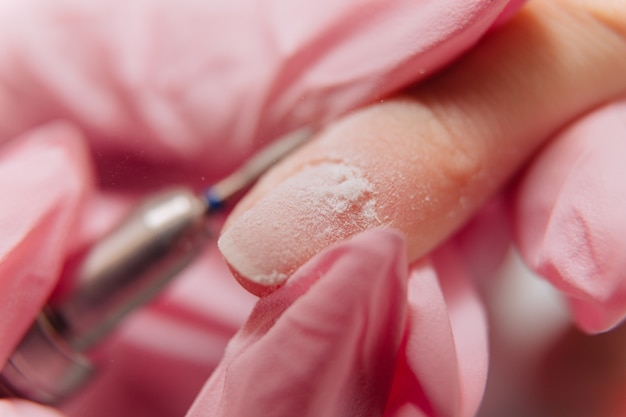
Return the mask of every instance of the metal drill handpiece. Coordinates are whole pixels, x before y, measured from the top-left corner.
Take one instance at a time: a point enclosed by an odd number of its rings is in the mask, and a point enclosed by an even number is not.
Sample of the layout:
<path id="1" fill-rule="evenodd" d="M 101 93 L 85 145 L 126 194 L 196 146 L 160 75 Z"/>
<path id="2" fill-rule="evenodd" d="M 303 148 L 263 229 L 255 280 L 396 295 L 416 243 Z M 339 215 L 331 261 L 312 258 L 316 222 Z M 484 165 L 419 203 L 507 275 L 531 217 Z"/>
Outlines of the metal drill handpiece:
<path id="1" fill-rule="evenodd" d="M 78 280 L 76 289 L 66 301 L 54 309 L 62 323 L 64 339 L 77 351 L 87 351 L 111 331 L 128 313 L 151 299 L 180 271 L 193 259 L 203 247 L 209 236 L 204 224 L 206 204 L 188 189 L 173 189 L 160 194 L 146 201 L 139 207 L 117 228 L 91 250 L 78 271 Z"/>
<path id="2" fill-rule="evenodd" d="M 128 313 L 151 299 L 201 251 L 209 236 L 204 226 L 206 203 L 187 189 L 175 189 L 160 194 L 146 201 L 90 251 L 79 266 L 74 291 L 60 304 L 46 307 L 22 340 L 5 366 L 0 377 L 0 394 L 3 384 L 5 393 L 49 404 L 58 403 L 84 385 L 90 378 L 93 366 L 83 353 L 87 352 L 111 332 Z"/>
<path id="3" fill-rule="evenodd" d="M 21 397 L 48 404 L 58 403 L 84 385 L 90 378 L 93 367 L 85 355 L 114 329 L 128 313 L 146 303 L 159 293 L 170 280 L 194 259 L 211 236 L 207 226 L 208 219 L 223 203 L 251 185 L 258 177 L 284 156 L 299 146 L 311 136 L 311 129 L 305 127 L 280 139 L 258 154 L 234 173 L 212 187 L 201 198 L 186 188 L 178 188 L 165 191 L 145 201 L 111 232 L 94 245 L 79 265 L 75 279 L 75 290 L 59 304 L 46 307 L 21 341 L 0 374 L 0 397 L 8 395 Z"/>
<path id="4" fill-rule="evenodd" d="M 108 334 L 126 314 L 154 297 L 170 279 L 186 266 L 204 246 L 209 236 L 205 221 L 211 209 L 210 203 L 201 199 L 187 189 L 173 189 L 160 194 L 146 201 L 137 209 L 113 232 L 93 248 L 79 270 L 80 281 L 74 294 L 55 311 L 67 325 L 65 337 L 76 351 L 86 351 Z M 311 136 L 310 130 L 305 128 L 285 136 L 257 154 L 235 172 L 211 188 L 212 192 L 219 198 L 219 205 L 250 185 L 281 158 L 299 146 Z"/>

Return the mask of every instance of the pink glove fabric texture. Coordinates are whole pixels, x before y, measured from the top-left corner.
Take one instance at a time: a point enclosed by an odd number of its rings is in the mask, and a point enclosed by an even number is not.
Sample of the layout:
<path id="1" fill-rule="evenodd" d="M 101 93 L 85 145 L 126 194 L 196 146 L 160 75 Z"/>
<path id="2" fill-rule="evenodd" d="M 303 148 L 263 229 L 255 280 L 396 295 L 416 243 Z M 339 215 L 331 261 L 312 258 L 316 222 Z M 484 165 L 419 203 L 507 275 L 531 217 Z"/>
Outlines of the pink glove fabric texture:
<path id="1" fill-rule="evenodd" d="M 481 36 L 520 6 L 520 1 L 387 2 L 382 0 L 334 2 L 317 0 L 204 2 L 142 1 L 132 2 L 6 1 L 0 8 L 0 306 L 0 365 L 4 362 L 58 283 L 64 262 L 107 231 L 137 200 L 153 189 L 180 182 L 199 188 L 222 176 L 276 136 L 300 125 L 325 122 L 351 109 L 369 103 L 434 73 L 480 40 Z M 188 415 L 276 415 L 276 407 L 288 415 L 472 416 L 482 396 L 487 364 L 486 327 L 481 306 L 463 269 L 463 253 L 452 243 L 411 268 L 405 264 L 401 239 L 392 232 L 372 231 L 324 252 L 310 262 L 286 288 L 259 302 L 246 323 L 254 299 L 236 286 L 212 246 L 155 304 L 131 318 L 111 342 L 110 365 L 83 394 L 63 407 L 67 416 L 183 415 L 205 380 L 212 374 Z M 19 401 L 0 400 L 0 410 L 11 416 L 59 415 L 54 411 Z M 226 343 L 245 321 L 222 357 Z"/>
<path id="2" fill-rule="evenodd" d="M 603 106 L 583 117 L 554 138 L 550 145 L 531 166 L 516 191 L 514 206 L 514 224 L 516 240 L 527 263 L 567 295 L 576 322 L 583 329 L 591 333 L 605 331 L 619 323 L 626 315 L 626 268 L 623 252 L 626 244 L 626 225 L 623 214 L 626 198 L 625 168 L 622 157 L 626 149 L 626 99 Z"/>
<path id="3" fill-rule="evenodd" d="M 203 389 L 188 416 L 222 415 L 226 416 L 247 415 L 351 416 L 372 415 L 405 416 L 440 415 L 471 416 L 476 412 L 486 376 L 486 326 L 481 306 L 459 264 L 453 249 L 444 249 L 407 271 L 403 240 L 393 232 L 378 230 L 367 232 L 345 243 L 329 248 L 299 270 L 286 285 L 257 304 L 246 324 L 230 343 L 224 359 Z M 439 281 L 439 271 L 446 280 Z"/>
<path id="4" fill-rule="evenodd" d="M 0 128 L 0 143 L 46 120 L 69 119 L 87 133 L 91 146 L 97 153 L 96 163 L 102 165 L 99 180 L 108 184 L 147 182 L 131 175 L 147 165 L 173 163 L 176 172 L 148 172 L 154 182 L 191 180 L 189 171 L 210 181 L 233 169 L 249 154 L 282 133 L 299 126 L 323 122 L 367 102 L 372 102 L 431 74 L 477 42 L 499 16 L 518 7 L 521 1 L 467 1 L 451 0 L 417 3 L 407 0 L 390 3 L 379 0 L 334 2 L 330 0 L 197 2 L 139 0 L 132 3 L 95 0 L 85 3 L 70 1 L 29 0 L 5 2 L 0 17 L 3 35 L 0 41 L 1 74 L 3 81 L 0 109 L 4 122 Z M 116 158 L 107 158 L 112 153 L 127 158 L 123 164 Z"/>

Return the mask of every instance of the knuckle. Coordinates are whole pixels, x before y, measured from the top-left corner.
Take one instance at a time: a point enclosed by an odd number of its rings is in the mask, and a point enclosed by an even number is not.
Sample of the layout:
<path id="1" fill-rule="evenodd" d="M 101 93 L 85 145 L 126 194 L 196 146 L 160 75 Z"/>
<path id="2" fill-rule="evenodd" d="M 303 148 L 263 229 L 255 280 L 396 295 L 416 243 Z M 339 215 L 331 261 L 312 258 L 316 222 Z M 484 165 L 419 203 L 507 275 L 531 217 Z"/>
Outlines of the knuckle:
<path id="1" fill-rule="evenodd" d="M 484 154 L 485 144 L 481 140 L 482 134 L 474 129 L 472 123 L 463 122 L 463 117 L 458 115 L 450 116 L 446 113 L 442 113 L 432 106 L 430 110 L 432 121 L 432 140 L 431 144 L 435 149 L 434 153 L 439 155 L 438 167 L 440 175 L 450 182 L 454 187 L 463 188 L 483 175 L 485 168 L 485 158 Z"/>

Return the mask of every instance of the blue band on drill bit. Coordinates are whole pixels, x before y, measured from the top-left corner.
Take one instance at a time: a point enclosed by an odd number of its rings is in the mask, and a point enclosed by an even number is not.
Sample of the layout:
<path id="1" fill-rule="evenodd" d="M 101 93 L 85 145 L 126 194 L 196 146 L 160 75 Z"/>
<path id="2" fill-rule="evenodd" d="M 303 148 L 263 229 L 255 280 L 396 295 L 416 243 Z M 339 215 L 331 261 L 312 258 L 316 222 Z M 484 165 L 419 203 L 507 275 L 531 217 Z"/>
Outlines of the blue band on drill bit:
<path id="1" fill-rule="evenodd" d="M 212 190 L 214 189 L 207 189 L 204 194 L 204 198 L 207 204 L 209 212 L 218 210 L 222 208 L 224 203 L 222 199 Z"/>

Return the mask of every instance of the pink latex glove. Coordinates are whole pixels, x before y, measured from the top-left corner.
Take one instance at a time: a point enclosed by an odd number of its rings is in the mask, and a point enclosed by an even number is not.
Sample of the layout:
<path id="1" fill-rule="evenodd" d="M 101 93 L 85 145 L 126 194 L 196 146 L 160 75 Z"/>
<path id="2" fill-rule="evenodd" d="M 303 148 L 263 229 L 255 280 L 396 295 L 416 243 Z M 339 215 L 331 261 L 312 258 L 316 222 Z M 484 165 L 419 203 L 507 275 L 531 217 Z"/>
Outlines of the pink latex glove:
<path id="1" fill-rule="evenodd" d="M 170 183 L 187 183 L 199 188 L 220 177 L 269 140 L 296 126 L 328 120 L 354 107 L 370 102 L 436 71 L 478 41 L 494 22 L 511 14 L 520 2 L 509 2 L 456 1 L 416 4 L 412 2 L 265 2 L 192 3 L 143 1 L 126 2 L 6 1 L 0 8 L 0 194 L 0 364 L 5 360 L 57 284 L 64 262 L 106 231 L 141 195 Z M 109 367 L 82 396 L 64 407 L 69 415 L 176 415 L 183 411 L 220 358 L 224 344 L 242 322 L 254 301 L 231 282 L 213 247 L 153 307 L 134 316 L 114 338 Z M 380 376 L 375 368 L 366 377 L 381 377 L 380 386 L 391 386 L 392 411 L 414 396 L 412 391 L 424 391 L 420 405 L 452 415 L 472 415 L 480 396 L 485 366 L 484 336 L 477 339 L 478 348 L 465 351 L 457 333 L 465 330 L 448 323 L 456 310 L 454 302 L 448 311 L 433 268 L 424 263 L 413 274 L 406 295 L 400 239 L 384 234 L 380 259 L 388 258 L 391 270 L 368 271 L 377 288 L 361 284 L 344 311 L 357 306 L 379 311 L 378 290 L 400 303 L 381 312 L 380 323 L 394 323 L 394 340 L 379 339 L 390 331 L 365 320 L 360 328 L 374 347 L 382 343 L 387 365 L 399 354 L 398 378 L 409 378 L 410 384 L 398 384 L 387 370 Z M 6 415 L 56 414 L 24 403 L 0 401 Z M 342 340 L 334 363 L 366 346 L 351 333 Z M 346 259 L 360 258 L 378 234 L 345 245 Z M 326 400 L 329 410 L 337 410 L 334 400 L 350 405 L 364 396 L 357 391 L 344 400 L 311 396 L 312 408 Z M 306 396 L 308 391 L 278 374 L 276 380 Z M 381 411 L 385 405 L 383 391 L 370 404 Z M 323 255 L 311 268 L 331 267 L 329 258 Z M 484 325 L 479 312 L 471 317 L 481 335 Z M 316 339 L 321 349 L 335 343 L 330 337 Z M 406 320 L 422 308 L 430 318 Z M 477 376 L 466 378 L 463 370 L 476 364 Z M 318 290 L 310 297 L 323 305 L 325 295 Z M 339 268 L 342 279 L 327 285 L 351 285 Z M 253 324 L 268 301 L 263 301 L 250 320 Z M 454 390 L 458 403 L 448 403 L 447 390 Z M 447 351 L 435 361 L 421 359 Z M 434 333 L 421 343 L 421 332 Z M 310 363 L 320 359 L 312 350 Z M 398 270 L 394 279 L 386 279 L 390 272 Z M 286 297 L 292 301 L 295 294 L 285 290 Z M 347 367 L 346 378 L 356 370 Z M 42 125 L 59 119 L 67 122 Z M 272 338 L 265 342 L 274 351 Z M 349 386 L 349 379 L 335 383 Z"/>
<path id="2" fill-rule="evenodd" d="M 523 157 L 538 151 L 540 164 L 549 175 L 540 175 L 524 192 L 537 193 L 521 203 L 522 212 L 528 200 L 529 216 L 519 218 L 519 240 L 532 266 L 546 267 L 551 279 L 586 306 L 576 312 L 580 324 L 590 331 L 606 330 L 623 318 L 622 279 L 619 259 L 609 252 L 620 247 L 620 240 L 608 232 L 611 222 L 621 222 L 619 216 L 598 213 L 619 213 L 620 202 L 602 200 L 603 208 L 595 211 L 585 195 L 567 198 L 563 219 L 558 210 L 551 211 L 550 199 L 560 190 L 559 175 L 570 170 L 571 160 L 556 161 L 563 153 L 576 152 L 576 145 L 556 134 L 555 143 L 566 142 L 557 152 L 539 152 L 542 141 L 576 119 L 583 124 L 585 114 L 626 91 L 624 49 L 624 8 L 610 3 L 563 3 L 540 3 L 475 50 L 466 59 L 429 83 L 415 88 L 405 98 L 395 99 L 351 114 L 319 135 L 318 140 L 280 165 L 261 182 L 237 208 L 219 241 L 220 249 L 244 286 L 259 294 L 267 294 L 288 283 L 300 266 L 329 244 L 379 224 L 398 228 L 406 237 L 409 260 L 417 260 L 445 240 L 512 175 Z M 479 237 L 469 231 L 460 239 L 466 259 L 479 252 L 471 246 L 489 235 L 479 226 Z M 614 190 L 614 184 L 584 171 L 585 187 Z M 542 224 L 533 227 L 526 237 L 525 222 L 550 219 L 545 247 L 541 243 Z M 237 356 L 225 370 L 224 381 L 237 377 Z M 422 403 L 406 413 L 438 414 Z M 227 395 L 213 379 L 208 385 L 205 395 L 217 392 Z M 208 404 L 199 399 L 199 410 L 211 410 Z M 493 246 L 487 246 L 489 257 L 498 258 Z M 267 397 L 281 397 L 270 385 Z M 494 62 L 501 64 L 502 72 L 494 71 Z M 540 217 L 533 215 L 536 208 L 544 211 Z M 582 28 L 588 28 L 599 36 L 592 36 Z M 556 176 L 549 170 L 556 165 Z M 559 219 L 552 229 L 552 219 Z M 530 236 L 536 240 L 523 242 Z"/>
<path id="3" fill-rule="evenodd" d="M 506 2 L 456 2 L 429 4 L 370 2 L 371 10 L 360 3 L 320 4 L 305 9 L 307 3 L 238 3 L 184 6 L 154 2 L 134 3 L 129 10 L 108 3 L 8 2 L 0 15 L 4 36 L 0 38 L 2 139 L 12 141 L 2 148 L 3 185 L 2 230 L 9 231 L 1 244 L 0 282 L 2 286 L 1 353 L 4 360 L 54 287 L 64 260 L 111 225 L 131 203 L 151 188 L 174 182 L 190 183 L 198 187 L 233 168 L 250 153 L 282 131 L 313 121 L 322 121 L 383 96 L 439 68 L 477 41 L 502 12 Z M 318 349 L 354 355 L 362 348 L 365 356 L 381 348 L 399 361 L 393 373 L 373 368 L 367 376 L 391 387 L 388 399 L 366 397 L 367 390 L 357 390 L 352 397 L 326 396 L 323 375 L 309 398 L 311 410 L 357 410 L 362 403 L 395 415 L 473 415 L 481 394 L 486 360 L 483 317 L 452 248 L 434 255 L 433 268 L 425 264 L 413 270 L 406 290 L 401 278 L 408 279 L 399 238 L 375 231 L 314 259 L 308 272 L 329 269 L 328 275 L 280 318 L 264 310 L 270 301 L 263 300 L 191 412 L 211 415 L 203 407 L 204 397 L 230 391 L 251 401 L 237 385 L 218 384 L 242 344 L 264 334 L 263 329 L 246 334 L 259 320 L 276 320 L 279 342 L 282 323 L 310 308 L 315 311 L 342 288 L 355 289 L 354 296 L 337 306 L 344 315 L 359 306 L 370 306 L 382 316 L 380 322 L 368 320 L 362 334 L 373 340 L 371 351 L 351 335 L 315 339 Z M 140 394 L 148 395 L 165 415 L 182 410 L 184 399 L 194 395 L 190 375 L 207 376 L 221 352 L 206 353 L 207 346 L 221 346 L 241 321 L 251 303 L 217 279 L 210 285 L 203 281 L 209 270 L 224 278 L 224 268 L 207 259 L 208 269 L 193 268 L 163 302 L 129 324 L 116 351 L 152 353 L 141 365 L 129 366 L 134 382 L 124 382 L 124 371 L 68 409 L 71 414 L 156 415 Z M 367 271 L 375 286 L 357 285 L 343 259 L 368 259 L 372 250 L 394 268 Z M 155 318 L 168 318 L 192 348 L 161 339 Z M 283 396 L 293 393 L 308 395 L 308 378 L 299 386 L 287 373 L 276 375 Z M 272 296 L 275 301 L 292 302 L 299 283 L 316 279 L 302 271 L 301 280 Z M 262 339 L 259 356 L 270 355 L 283 348 L 269 332 Z M 358 367 L 347 365 L 336 389 L 349 390 Z M 72 127 L 63 124 L 28 132 L 32 127 L 57 118 L 66 119 L 85 133 L 84 137 Z M 228 296 L 219 309 L 199 294 L 223 291 Z M 157 363 L 171 381 L 171 385 L 151 378 L 149 363 Z M 94 187 L 88 155 L 95 155 L 96 176 L 106 195 Z M 302 365 L 307 377 L 315 376 L 317 355 Z M 390 335 L 381 322 L 398 326 L 389 341 L 375 338 Z M 251 359 L 259 368 L 243 369 L 242 377 L 263 371 L 263 364 Z M 204 370 L 190 369 L 178 379 L 175 371 L 202 363 Z M 409 300 L 385 311 L 384 300 Z M 217 343 L 201 338 L 208 330 L 219 335 Z M 289 334 L 295 346 L 311 339 Z M 436 273 L 447 276 L 439 285 Z M 225 395 L 226 406 L 237 406 Z"/>
<path id="4" fill-rule="evenodd" d="M 626 150 L 626 100 L 621 100 L 600 107 L 570 126 L 556 137 L 525 174 L 516 192 L 514 204 L 514 221 L 516 240 L 528 264 L 567 295 L 576 323 L 587 332 L 602 332 L 621 322 L 626 315 L 626 265 L 622 250 L 626 244 L 626 226 L 623 215 L 626 199 L 625 167 L 622 156 Z"/>
<path id="5" fill-rule="evenodd" d="M 431 260 L 422 262 L 407 272 L 404 243 L 397 234 L 386 231 L 371 231 L 325 251 L 298 271 L 286 285 L 259 302 L 246 324 L 230 344 L 224 359 L 202 391 L 188 416 L 290 415 L 309 416 L 350 416 L 373 415 L 404 416 L 433 415 L 472 416 L 477 409 L 486 375 L 486 328 L 481 306 L 461 268 L 453 249 L 440 250 Z M 445 278 L 440 284 L 438 273 Z"/>

